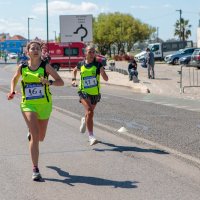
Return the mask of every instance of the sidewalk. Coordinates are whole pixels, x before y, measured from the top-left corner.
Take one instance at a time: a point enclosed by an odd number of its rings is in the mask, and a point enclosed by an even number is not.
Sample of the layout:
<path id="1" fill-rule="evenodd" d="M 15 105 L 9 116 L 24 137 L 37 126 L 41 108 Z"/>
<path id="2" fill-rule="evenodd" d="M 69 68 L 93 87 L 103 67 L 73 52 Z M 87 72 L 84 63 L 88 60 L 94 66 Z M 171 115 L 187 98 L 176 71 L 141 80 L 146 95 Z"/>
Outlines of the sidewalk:
<path id="1" fill-rule="evenodd" d="M 106 68 L 106 72 L 110 79 L 106 82 L 101 77 L 101 84 L 112 85 L 120 86 L 130 88 L 132 91 L 142 93 L 147 93 L 155 95 L 171 96 L 172 97 L 192 99 L 200 99 L 200 87 L 192 88 L 187 88 L 184 93 L 180 94 L 180 77 L 179 73 L 181 66 L 179 65 L 171 65 L 159 63 L 155 63 L 155 79 L 147 79 L 147 69 L 141 67 L 140 63 L 138 63 L 139 83 L 134 83 L 130 81 L 128 75 L 125 75 L 118 72 L 110 71 L 109 68 L 109 62 Z M 59 73 L 62 78 L 67 80 L 71 82 L 72 75 L 71 71 L 67 70 L 60 69 Z M 116 67 L 127 70 L 128 66 L 128 61 L 116 61 Z M 16 64 L 7 64 L 3 68 L 9 71 L 15 71 Z M 79 73 L 77 73 L 77 84 L 79 80 Z M 186 76 L 183 81 L 188 81 Z"/>
<path id="2" fill-rule="evenodd" d="M 109 84 L 119 86 L 123 86 L 131 89 L 135 92 L 144 93 L 148 93 L 158 95 L 178 97 L 181 98 L 200 99 L 199 90 L 200 88 L 188 88 L 185 92 L 185 93 L 180 94 L 180 76 L 177 72 L 181 69 L 179 65 L 172 65 L 157 63 L 155 65 L 155 79 L 148 79 L 147 76 L 147 69 L 140 66 L 140 63 L 138 63 L 139 81 L 140 79 L 139 83 L 134 83 L 131 81 L 129 81 L 128 75 L 125 75 L 118 72 L 110 71 L 107 66 L 106 69 L 106 73 L 107 73 L 109 77 L 109 81 L 108 82 L 104 81 L 101 77 L 101 84 Z M 128 63 L 129 62 L 123 61 L 119 61 L 117 62 L 116 63 L 116 67 L 119 68 L 123 69 L 127 69 Z M 72 73 L 69 71 L 61 71 L 64 73 L 60 73 L 61 76 L 66 79 L 70 79 L 70 81 L 72 77 Z M 79 80 L 79 73 L 77 73 L 77 80 Z"/>

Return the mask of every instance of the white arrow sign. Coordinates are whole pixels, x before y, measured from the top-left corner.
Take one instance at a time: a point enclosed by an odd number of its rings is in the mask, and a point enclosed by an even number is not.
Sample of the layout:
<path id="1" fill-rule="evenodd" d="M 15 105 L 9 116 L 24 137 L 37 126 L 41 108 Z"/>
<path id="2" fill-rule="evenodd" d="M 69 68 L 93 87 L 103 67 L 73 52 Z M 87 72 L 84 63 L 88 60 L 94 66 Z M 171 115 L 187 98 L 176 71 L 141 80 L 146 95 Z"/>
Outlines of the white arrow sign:
<path id="1" fill-rule="evenodd" d="M 60 18 L 60 25 L 61 41 L 62 43 L 69 42 L 89 42 L 93 41 L 92 28 L 92 15 L 61 15 Z"/>

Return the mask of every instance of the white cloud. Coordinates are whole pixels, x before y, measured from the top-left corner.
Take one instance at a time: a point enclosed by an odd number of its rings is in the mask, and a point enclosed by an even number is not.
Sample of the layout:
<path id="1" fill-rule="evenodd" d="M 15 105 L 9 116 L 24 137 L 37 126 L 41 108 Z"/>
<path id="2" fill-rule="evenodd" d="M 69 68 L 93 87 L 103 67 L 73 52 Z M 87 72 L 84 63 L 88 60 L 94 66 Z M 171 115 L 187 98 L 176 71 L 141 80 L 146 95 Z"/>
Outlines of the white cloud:
<path id="1" fill-rule="evenodd" d="M 11 21 L 4 19 L 0 19 L 0 24 L 1 24 L 0 28 L 0 32 L 8 32 L 9 29 L 9 32 L 17 32 L 15 33 L 19 32 L 22 32 L 23 30 L 24 25 L 18 22 Z"/>
<path id="2" fill-rule="evenodd" d="M 60 0 L 56 0 L 48 3 L 49 13 L 49 15 L 53 15 L 68 14 L 79 14 L 90 13 L 90 14 L 97 11 L 98 9 L 97 5 L 93 3 L 89 2 L 83 2 L 80 4 L 72 4 L 72 3 Z M 41 4 L 36 4 L 34 9 L 33 10 L 36 14 L 45 15 L 46 13 L 46 4 L 44 3 L 39 3 Z"/>
<path id="3" fill-rule="evenodd" d="M 17 21 L 17 22 L 14 20 L 0 19 L 0 25 L 1 23 L 0 29 L 0 33 L 8 33 L 12 36 L 16 35 L 17 34 L 22 36 L 26 38 L 27 38 L 28 31 L 27 24 L 22 22 Z M 34 27 L 32 23 L 30 25 L 30 34 L 31 38 L 35 38 L 38 34 L 39 33 L 39 37 L 44 38 L 46 37 L 46 31 L 44 27 L 42 25 L 41 29 L 40 27 Z"/>

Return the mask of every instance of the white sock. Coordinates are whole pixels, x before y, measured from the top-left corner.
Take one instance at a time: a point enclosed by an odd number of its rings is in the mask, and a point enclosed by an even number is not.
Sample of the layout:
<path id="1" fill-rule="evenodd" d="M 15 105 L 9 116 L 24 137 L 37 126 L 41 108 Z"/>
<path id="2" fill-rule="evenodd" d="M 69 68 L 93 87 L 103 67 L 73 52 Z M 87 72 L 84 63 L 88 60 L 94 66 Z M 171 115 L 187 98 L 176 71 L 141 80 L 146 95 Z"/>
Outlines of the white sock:
<path id="1" fill-rule="evenodd" d="M 93 132 L 89 132 L 91 131 L 88 132 L 89 136 L 93 136 Z"/>

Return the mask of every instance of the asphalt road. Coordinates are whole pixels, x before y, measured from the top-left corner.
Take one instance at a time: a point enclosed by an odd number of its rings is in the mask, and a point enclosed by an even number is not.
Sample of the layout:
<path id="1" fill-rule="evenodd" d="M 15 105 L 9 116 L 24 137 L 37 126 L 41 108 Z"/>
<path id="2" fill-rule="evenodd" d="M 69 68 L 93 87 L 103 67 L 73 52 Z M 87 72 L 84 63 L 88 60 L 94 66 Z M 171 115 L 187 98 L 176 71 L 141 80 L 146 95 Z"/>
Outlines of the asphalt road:
<path id="1" fill-rule="evenodd" d="M 33 182 L 31 179 L 31 166 L 30 157 L 28 151 L 28 142 L 26 136 L 27 130 L 19 110 L 19 98 L 9 103 L 5 98 L 5 94 L 0 91 L 0 98 L 2 107 L 0 115 L 0 124 L 2 131 L 0 133 L 1 138 L 0 143 L 0 163 L 1 161 L 0 169 L 3 173 L 0 174 L 0 199 L 5 200 L 15 199 L 16 200 L 39 200 L 46 199 L 53 200 L 57 199 L 61 200 L 68 199 L 77 200 L 81 199 L 88 200 L 106 199 L 117 200 L 125 199 L 126 200 L 133 199 L 141 200 L 145 199 L 152 200 L 158 200 L 162 199 L 167 200 L 176 199 L 174 200 L 198 199 L 200 194 L 199 181 L 200 174 L 199 168 L 177 158 L 170 154 L 155 147 L 149 147 L 124 140 L 102 129 L 96 128 L 96 136 L 102 142 L 92 147 L 88 146 L 87 136 L 79 133 L 79 122 L 65 114 L 54 110 L 50 121 L 47 135 L 45 141 L 40 146 L 40 168 L 43 178 L 43 182 Z"/>
<path id="2" fill-rule="evenodd" d="M 186 106 L 181 108 L 170 104 L 166 105 L 171 99 L 165 99 L 165 106 L 160 96 L 150 96 L 134 93 L 124 88 L 118 88 L 111 86 L 102 86 L 102 101 L 98 105 L 95 114 L 95 133 L 101 143 L 93 147 L 88 146 L 87 136 L 79 133 L 80 118 L 83 114 L 83 109 L 79 103 L 75 88 L 71 88 L 67 79 L 64 88 L 52 88 L 54 96 L 54 110 L 50 122 L 47 136 L 45 141 L 41 146 L 40 164 L 44 182 L 35 184 L 31 180 L 31 167 L 26 136 L 27 131 L 19 109 L 20 94 L 14 101 L 6 101 L 5 94 L 9 87 L 12 68 L 0 70 L 0 98 L 1 102 L 0 123 L 1 130 L 0 151 L 1 172 L 0 199 L 62 199 L 120 199 L 146 199 L 150 200 L 161 199 L 167 200 L 176 199 L 198 199 L 200 195 L 199 146 L 199 112 L 190 110 L 188 102 L 181 102 Z M 120 134 L 116 131 L 123 125 L 129 132 Z M 189 159 L 183 156 L 187 154 Z"/>

